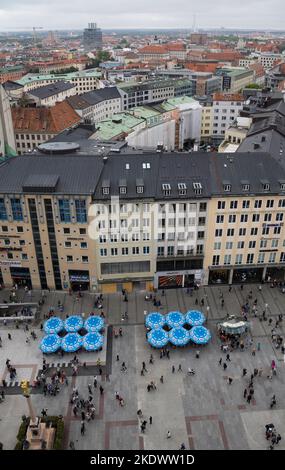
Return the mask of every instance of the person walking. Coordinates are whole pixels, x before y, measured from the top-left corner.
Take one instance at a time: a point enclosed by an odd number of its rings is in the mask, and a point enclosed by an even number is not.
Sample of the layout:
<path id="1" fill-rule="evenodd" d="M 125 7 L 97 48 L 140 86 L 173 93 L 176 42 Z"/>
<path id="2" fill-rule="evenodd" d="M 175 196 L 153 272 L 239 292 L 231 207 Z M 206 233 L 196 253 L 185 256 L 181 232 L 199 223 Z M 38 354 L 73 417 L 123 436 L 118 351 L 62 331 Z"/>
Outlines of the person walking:
<path id="1" fill-rule="evenodd" d="M 198 359 L 199 359 L 200 355 L 200 351 L 198 350 L 197 349 L 195 357 Z"/>
<path id="2" fill-rule="evenodd" d="M 93 393 L 91 384 L 88 384 L 88 391 L 91 396 L 92 394 Z"/>
<path id="3" fill-rule="evenodd" d="M 247 388 L 245 388 L 244 391 L 243 395 L 244 399 L 247 397 Z"/>
<path id="4" fill-rule="evenodd" d="M 222 364 L 223 359 L 221 357 L 219 360 L 219 365 L 223 365 Z"/>
<path id="5" fill-rule="evenodd" d="M 227 364 L 225 363 L 224 362 L 223 366 L 224 372 L 227 368 Z"/>
<path id="6" fill-rule="evenodd" d="M 175 367 L 176 366 L 172 365 L 172 373 L 175 373 Z"/>
<path id="7" fill-rule="evenodd" d="M 103 395 L 104 391 L 104 389 L 101 384 L 99 388 L 100 392 L 100 395 Z"/>
<path id="8" fill-rule="evenodd" d="M 229 352 L 226 356 L 226 361 L 232 362 L 231 361 Z"/>
<path id="9" fill-rule="evenodd" d="M 182 370 L 182 368 L 181 363 L 180 365 L 179 363 L 178 371 L 184 372 Z"/>
<path id="10" fill-rule="evenodd" d="M 228 378 L 228 384 L 231 385 L 233 381 L 233 378 L 229 377 Z"/>
<path id="11" fill-rule="evenodd" d="M 164 383 L 164 377 L 162 375 L 160 378 L 160 382 L 163 383 Z"/>
<path id="12" fill-rule="evenodd" d="M 167 439 L 171 438 L 171 433 L 168 429 L 167 434 Z"/>
<path id="13" fill-rule="evenodd" d="M 152 425 L 152 421 L 153 419 L 151 415 L 149 418 L 149 424 Z"/>
<path id="14" fill-rule="evenodd" d="M 247 370 L 248 369 L 244 368 L 243 369 L 242 377 L 246 376 L 247 372 Z"/>
<path id="15" fill-rule="evenodd" d="M 84 436 L 85 434 L 85 422 L 83 421 L 81 421 L 81 435 Z"/>
<path id="16" fill-rule="evenodd" d="M 70 450 L 75 450 L 75 446 L 73 441 L 70 441 L 69 446 Z"/>
<path id="17" fill-rule="evenodd" d="M 247 403 L 250 404 L 252 397 L 252 395 L 250 394 L 248 394 L 247 399 Z"/>
<path id="18" fill-rule="evenodd" d="M 12 340 L 12 337 L 10 333 L 8 333 L 8 339 L 11 340 Z"/>
<path id="19" fill-rule="evenodd" d="M 97 388 L 97 376 L 94 376 L 93 380 L 93 384 L 94 388 Z"/>

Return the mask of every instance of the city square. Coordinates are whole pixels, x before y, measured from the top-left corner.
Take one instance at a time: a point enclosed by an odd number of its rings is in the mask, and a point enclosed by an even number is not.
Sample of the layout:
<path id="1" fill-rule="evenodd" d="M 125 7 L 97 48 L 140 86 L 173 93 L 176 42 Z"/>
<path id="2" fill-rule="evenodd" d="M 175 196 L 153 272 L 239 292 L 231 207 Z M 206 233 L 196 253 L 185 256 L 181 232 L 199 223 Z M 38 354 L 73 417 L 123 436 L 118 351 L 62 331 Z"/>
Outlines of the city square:
<path id="1" fill-rule="evenodd" d="M 29 415 L 29 410 L 20 386 L 22 380 L 33 382 L 43 369 L 43 356 L 39 348 L 43 334 L 41 327 L 51 307 L 62 320 L 68 315 L 83 313 L 87 317 L 91 312 L 104 313 L 106 343 L 101 351 L 90 353 L 78 351 L 77 355 L 79 362 L 76 374 L 71 366 L 74 353 L 44 355 L 48 367 L 45 374 L 48 379 L 59 369 L 64 371 L 67 381 L 59 385 L 59 391 L 55 396 L 44 394 L 41 387 L 31 388 L 31 403 L 37 417 L 45 409 L 50 416 L 62 415 L 64 422 L 64 449 L 93 450 L 179 450 L 183 444 L 188 450 L 263 450 L 269 448 L 270 442 L 265 437 L 265 425 L 272 422 L 282 439 L 274 449 L 284 449 L 285 413 L 284 380 L 284 355 L 272 343 L 272 328 L 282 337 L 285 329 L 281 320 L 275 329 L 276 320 L 283 314 L 284 295 L 278 287 L 272 288 L 268 285 L 238 284 L 230 288 L 226 285 L 201 287 L 190 294 L 188 289 L 159 290 L 155 295 L 162 303 L 158 310 L 147 297 L 145 291 L 135 291 L 129 294 L 127 303 L 121 293 L 103 295 L 102 309 L 94 309 L 95 294 L 84 292 L 82 296 L 56 291 L 47 292 L 34 325 L 30 324 L 27 332 L 22 325 L 17 329 L 9 323 L 0 327 L 2 343 L 0 359 L 0 378 L 6 380 L 8 386 L 0 388 L 6 396 L 0 404 L 0 440 L 5 450 L 14 449 L 17 441 L 16 437 L 23 415 Z M 160 357 L 160 350 L 151 348 L 146 339 L 145 317 L 149 312 L 158 311 L 163 314 L 173 311 L 185 312 L 193 309 L 202 311 L 207 318 L 205 326 L 210 330 L 212 337 L 208 345 L 202 346 L 188 345 L 184 348 L 168 348 L 169 356 Z M 241 316 L 241 309 L 249 297 L 250 310 L 248 320 L 251 325 L 252 340 L 245 340 L 245 349 L 235 349 L 227 354 L 221 351 L 221 342 L 218 335 L 217 324 L 228 315 Z M 82 434 L 80 412 L 75 416 L 70 399 L 75 388 L 82 398 L 88 398 L 90 384 L 92 391 L 92 402 L 95 407 L 95 418 L 88 421 Z M 42 291 L 32 291 L 31 297 L 22 289 L 17 289 L 17 302 L 38 302 L 42 297 Z M 262 372 L 253 378 L 254 396 L 249 404 L 244 397 L 244 391 L 248 386 L 255 368 Z M 18 374 L 10 381 L 6 363 L 7 358 Z M 1 290 L 1 302 L 9 300 L 10 290 Z M 256 299 L 258 312 L 255 317 L 251 310 Z M 272 360 L 276 362 L 276 375 L 271 373 Z M 153 381 L 156 389 L 148 391 L 147 385 Z M 270 408 L 272 396 L 276 395 L 276 404 Z M 148 422 L 142 432 L 141 420 Z M 115 396 L 123 397 L 123 407 Z M 267 320 L 260 320 L 265 309 Z M 30 331 L 35 331 L 36 339 L 31 338 Z M 195 374 L 188 374 L 188 369 L 194 369 Z M 121 335 L 113 334 L 121 328 Z M 243 378 L 243 368 L 248 371 Z"/>

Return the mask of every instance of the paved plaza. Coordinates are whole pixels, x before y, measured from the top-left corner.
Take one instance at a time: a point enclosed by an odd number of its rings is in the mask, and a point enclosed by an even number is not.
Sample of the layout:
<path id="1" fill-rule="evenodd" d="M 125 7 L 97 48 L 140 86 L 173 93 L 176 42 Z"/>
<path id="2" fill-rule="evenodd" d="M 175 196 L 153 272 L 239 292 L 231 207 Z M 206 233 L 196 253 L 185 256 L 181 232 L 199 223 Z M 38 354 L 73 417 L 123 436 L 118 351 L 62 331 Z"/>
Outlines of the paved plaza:
<path id="1" fill-rule="evenodd" d="M 263 285 L 260 293 L 257 285 L 245 285 L 242 291 L 237 284 L 230 293 L 228 286 L 202 287 L 191 296 L 183 289 L 165 291 L 165 296 L 157 295 L 162 303 L 161 312 L 166 313 L 172 310 L 185 311 L 198 308 L 194 301 L 198 299 L 200 309 L 206 314 L 206 306 L 209 306 L 207 325 L 212 334 L 212 341 L 205 347 L 200 347 L 200 359 L 195 358 L 197 347 L 189 345 L 185 348 L 170 349 L 170 359 L 160 358 L 159 351 L 153 349 L 147 344 L 144 318 L 146 313 L 157 310 L 150 301 L 145 301 L 145 292 L 132 292 L 125 303 L 120 293 L 104 296 L 103 307 L 108 327 L 105 333 L 107 344 L 102 353 L 78 353 L 80 361 L 86 363 L 86 368 L 79 367 L 78 376 L 73 376 L 69 364 L 74 355 L 46 357 L 50 374 L 58 364 L 65 368 L 69 381 L 68 385 L 62 385 L 59 394 L 54 397 L 34 391 L 31 396 L 32 404 L 38 415 L 46 407 L 49 415 L 63 414 L 65 422 L 65 449 L 72 440 L 76 449 L 147 449 L 179 449 L 183 442 L 187 449 L 267 449 L 269 445 L 264 436 L 265 424 L 273 422 L 282 439 L 275 449 L 285 449 L 285 367 L 283 355 L 272 344 L 271 331 L 279 314 L 284 313 L 285 297 L 279 289 Z M 75 295 L 59 292 L 49 292 L 47 296 L 34 329 L 39 338 L 26 345 L 27 334 L 22 327 L 17 330 L 13 326 L 0 327 L 2 346 L 0 350 L 0 379 L 6 379 L 9 383 L 5 362 L 8 357 L 17 370 L 17 378 L 5 390 L 5 399 L 0 405 L 0 439 L 5 449 L 13 449 L 16 443 L 16 436 L 22 416 L 28 413 L 26 401 L 17 384 L 23 379 L 34 380 L 42 366 L 43 357 L 39 349 L 39 342 L 43 335 L 39 328 L 49 308 L 53 306 L 57 314 L 64 319 L 66 314 L 83 313 L 87 316 L 93 309 L 95 294 L 85 293 L 78 302 Z M 217 322 L 228 314 L 239 314 L 250 290 L 254 291 L 251 302 L 257 298 L 258 317 L 249 316 L 252 326 L 252 344 L 248 344 L 244 351 L 232 351 L 225 372 L 219 364 L 220 357 L 225 362 L 226 354 L 222 353 L 217 335 Z M 93 389 L 96 418 L 87 423 L 85 436 L 80 435 L 80 418 L 73 415 L 70 399 L 73 387 L 77 387 L 80 395 L 88 399 L 88 384 L 93 384 L 93 377 L 99 373 L 96 363 L 99 356 L 103 363 L 103 375 L 97 379 L 104 389 L 102 396 L 98 387 Z M 254 379 L 254 398 L 249 405 L 242 395 L 254 368 L 263 369 L 263 375 Z M 148 422 L 145 433 L 141 433 L 140 425 L 137 414 L 138 409 L 142 409 L 143 417 Z M 269 380 L 270 365 L 273 358 L 277 365 L 277 375 Z M 273 319 L 272 325 L 259 319 L 267 303 L 267 317 Z M 17 301 L 30 301 L 28 294 L 21 290 L 17 292 Z M 123 337 L 114 338 L 113 331 L 121 326 L 123 330 Z M 276 394 L 277 404 L 272 411 L 269 406 L 272 394 Z M 157 390 L 148 392 L 147 385 L 152 379 L 157 385 Z M 126 405 L 121 407 L 115 397 L 116 390 L 123 398 Z M 277 333 L 284 336 L 285 319 L 277 327 Z M 9 292 L 1 291 L 0 301 L 9 299 Z M 32 301 L 40 300 L 41 292 L 32 292 Z M 188 367 L 195 368 L 195 376 L 186 375 Z M 64 312 L 59 314 L 57 306 L 59 300 L 64 306 Z M 146 364 L 147 371 L 143 377 L 141 372 L 143 360 Z M 127 372 L 120 372 L 123 360 L 127 366 Z M 242 368 L 248 369 L 247 377 L 242 378 Z M 221 307 L 220 296 L 223 292 L 225 307 Z M 122 313 L 128 311 L 128 320 L 122 320 Z M 253 357 L 252 348 L 257 348 L 259 342 L 260 348 Z M 154 364 L 149 364 L 150 353 L 154 358 Z M 233 384 L 228 384 L 228 376 L 233 377 Z M 167 431 L 171 431 L 171 439 L 166 439 Z M 203 297 L 205 304 L 203 308 L 199 303 Z M 182 372 L 178 372 L 179 363 L 182 367 Z M 164 383 L 160 383 L 161 374 L 164 378 Z M 12 335 L 12 340 L 8 340 L 8 333 Z M 152 425 L 148 424 L 152 415 Z M 173 364 L 176 370 L 172 373 Z"/>

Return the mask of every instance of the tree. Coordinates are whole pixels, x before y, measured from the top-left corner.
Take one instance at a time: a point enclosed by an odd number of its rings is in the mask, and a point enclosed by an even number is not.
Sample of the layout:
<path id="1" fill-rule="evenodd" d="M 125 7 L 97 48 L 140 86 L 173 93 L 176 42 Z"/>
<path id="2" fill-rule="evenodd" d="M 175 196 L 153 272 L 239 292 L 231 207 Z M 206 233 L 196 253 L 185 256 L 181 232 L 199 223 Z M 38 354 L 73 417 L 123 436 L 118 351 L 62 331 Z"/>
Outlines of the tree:
<path id="1" fill-rule="evenodd" d="M 262 89 L 262 86 L 255 83 L 252 83 L 248 85 L 244 88 L 255 89 Z"/>

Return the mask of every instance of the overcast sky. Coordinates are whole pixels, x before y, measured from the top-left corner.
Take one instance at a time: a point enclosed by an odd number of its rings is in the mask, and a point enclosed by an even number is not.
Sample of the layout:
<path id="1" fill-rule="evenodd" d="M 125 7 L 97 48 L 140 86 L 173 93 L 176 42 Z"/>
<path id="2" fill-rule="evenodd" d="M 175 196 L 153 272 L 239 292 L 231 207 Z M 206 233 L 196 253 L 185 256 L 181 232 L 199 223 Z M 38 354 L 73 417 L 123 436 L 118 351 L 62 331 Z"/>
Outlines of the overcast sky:
<path id="1" fill-rule="evenodd" d="M 197 1 L 189 0 L 58 0 L 0 0 L 0 31 L 16 28 L 36 26 L 40 26 L 46 29 L 82 29 L 91 21 L 97 22 L 102 29 L 112 28 L 116 29 L 125 28 L 191 28 L 193 24 L 193 15 L 196 14 L 196 26 L 202 28 L 213 27 L 267 29 L 285 29 L 285 0 L 201 0 Z"/>

